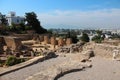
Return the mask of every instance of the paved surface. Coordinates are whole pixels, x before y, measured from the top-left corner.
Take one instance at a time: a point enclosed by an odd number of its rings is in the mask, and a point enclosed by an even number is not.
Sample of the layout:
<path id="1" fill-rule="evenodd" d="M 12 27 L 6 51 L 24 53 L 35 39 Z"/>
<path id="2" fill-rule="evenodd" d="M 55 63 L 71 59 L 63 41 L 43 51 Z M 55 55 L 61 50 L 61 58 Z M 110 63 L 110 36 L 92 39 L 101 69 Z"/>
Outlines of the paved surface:
<path id="1" fill-rule="evenodd" d="M 84 71 L 81 71 L 72 73 L 65 75 L 58 80 L 120 80 L 120 61 L 115 61 L 108 59 L 104 59 L 100 57 L 96 57 L 92 59 L 92 66 L 93 64 L 92 68 L 89 68 Z"/>

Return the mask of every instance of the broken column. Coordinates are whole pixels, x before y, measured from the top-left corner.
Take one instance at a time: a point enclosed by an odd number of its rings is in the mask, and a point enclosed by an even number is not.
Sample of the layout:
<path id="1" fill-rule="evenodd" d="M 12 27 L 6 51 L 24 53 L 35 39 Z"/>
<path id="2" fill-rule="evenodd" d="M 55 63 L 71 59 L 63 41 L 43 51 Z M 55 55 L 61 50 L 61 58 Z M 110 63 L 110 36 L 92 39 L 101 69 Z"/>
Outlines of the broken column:
<path id="1" fill-rule="evenodd" d="M 57 44 L 57 42 L 56 37 L 51 37 L 50 42 L 53 48 L 54 50 Z"/>
<path id="2" fill-rule="evenodd" d="M 58 42 L 58 46 L 63 46 L 64 45 L 64 41 L 63 38 L 59 38 Z"/>
<path id="3" fill-rule="evenodd" d="M 66 45 L 68 45 L 72 44 L 72 39 L 71 38 L 67 38 L 66 43 Z"/>
<path id="4" fill-rule="evenodd" d="M 44 37 L 41 35 L 38 37 L 40 38 L 40 42 L 43 42 L 44 41 Z"/>
<path id="5" fill-rule="evenodd" d="M 57 42 L 55 37 L 51 37 L 50 41 L 51 39 L 51 44 L 53 45 L 57 45 Z"/>
<path id="6" fill-rule="evenodd" d="M 44 36 L 44 43 L 47 44 L 49 43 L 49 37 L 48 36 Z"/>

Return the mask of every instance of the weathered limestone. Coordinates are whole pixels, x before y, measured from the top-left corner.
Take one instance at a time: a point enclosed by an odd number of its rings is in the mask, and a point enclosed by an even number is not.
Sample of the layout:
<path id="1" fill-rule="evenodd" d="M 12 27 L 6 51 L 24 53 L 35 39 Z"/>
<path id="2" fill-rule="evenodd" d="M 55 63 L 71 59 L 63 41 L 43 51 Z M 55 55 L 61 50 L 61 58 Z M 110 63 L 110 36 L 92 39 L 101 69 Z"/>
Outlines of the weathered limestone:
<path id="1" fill-rule="evenodd" d="M 22 44 L 25 45 L 32 45 L 36 43 L 36 41 L 34 40 L 29 40 L 25 41 L 21 41 Z"/>
<path id="2" fill-rule="evenodd" d="M 51 37 L 51 45 L 57 45 L 57 42 L 55 37 Z"/>
<path id="3" fill-rule="evenodd" d="M 40 38 L 40 42 L 43 42 L 44 41 L 44 37 L 41 35 L 38 37 Z"/>
<path id="4" fill-rule="evenodd" d="M 22 40 L 32 40 L 33 38 L 33 34 L 15 34 L 12 36 L 17 37 L 18 37 Z"/>
<path id="5" fill-rule="evenodd" d="M 3 51 L 3 47 L 5 44 L 4 38 L 2 37 L 0 37 L 0 53 L 4 52 Z"/>
<path id="6" fill-rule="evenodd" d="M 44 43 L 47 44 L 49 43 L 49 37 L 48 36 L 44 36 Z"/>
<path id="7" fill-rule="evenodd" d="M 87 58 L 83 57 L 85 58 L 80 58 L 83 56 L 79 54 L 75 55 L 75 54 L 68 55 L 70 54 L 66 55 L 66 56 L 68 59 L 58 64 L 51 66 L 47 67 L 49 68 L 44 69 L 37 73 L 31 76 L 30 76 L 24 80 L 56 80 L 62 76 L 63 75 L 68 73 L 75 72 L 79 71 L 85 68 L 90 68 L 92 66 L 91 63 L 83 63 L 79 62 L 82 61 L 82 60 Z"/>
<path id="8" fill-rule="evenodd" d="M 92 51 L 94 50 L 85 50 L 87 51 L 83 51 L 82 54 L 83 54 L 87 57 L 90 58 L 95 56 L 94 52 Z"/>
<path id="9" fill-rule="evenodd" d="M 14 37 L 4 37 L 7 47 L 11 48 L 13 50 L 19 50 L 21 47 L 22 46 L 20 38 Z"/>
<path id="10" fill-rule="evenodd" d="M 65 44 L 63 38 L 59 38 L 58 42 L 58 46 L 63 46 Z"/>
<path id="11" fill-rule="evenodd" d="M 113 52 L 115 48 L 119 49 L 117 50 L 120 51 L 120 47 L 119 46 L 115 46 L 107 44 L 102 43 L 104 44 L 100 43 L 102 44 L 92 43 L 90 44 L 86 44 L 83 49 L 83 50 L 87 50 L 91 48 L 94 52 L 95 54 L 96 55 L 108 58 L 113 58 Z M 116 58 L 120 58 L 120 54 L 117 54 Z"/>
<path id="12" fill-rule="evenodd" d="M 68 45 L 72 44 L 72 39 L 71 38 L 67 38 L 66 43 L 66 45 Z"/>
<path id="13" fill-rule="evenodd" d="M 113 52 L 113 56 L 112 57 L 114 61 L 119 53 L 119 50 L 118 49 L 114 49 Z"/>

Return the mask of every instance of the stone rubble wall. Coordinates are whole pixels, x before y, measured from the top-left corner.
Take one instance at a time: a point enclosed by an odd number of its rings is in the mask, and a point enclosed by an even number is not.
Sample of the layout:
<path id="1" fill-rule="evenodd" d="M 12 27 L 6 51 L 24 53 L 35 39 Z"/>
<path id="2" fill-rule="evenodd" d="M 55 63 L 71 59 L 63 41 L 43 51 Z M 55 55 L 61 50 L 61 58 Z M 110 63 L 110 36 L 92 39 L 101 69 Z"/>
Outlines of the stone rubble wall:
<path id="1" fill-rule="evenodd" d="M 15 34 L 12 36 L 17 37 L 18 37 L 22 40 L 32 40 L 33 36 L 32 34 Z"/>
<path id="2" fill-rule="evenodd" d="M 19 50 L 22 44 L 20 39 L 15 37 L 4 37 L 6 45 L 7 45 L 7 47 L 11 48 L 13 50 Z"/>
<path id="3" fill-rule="evenodd" d="M 85 45 L 84 44 L 83 50 L 92 49 L 94 51 L 95 55 L 99 55 L 103 57 L 111 58 L 113 54 L 113 51 L 116 47 L 117 49 L 118 51 L 119 49 L 119 55 L 118 53 L 117 57 L 120 57 L 120 47 L 118 46 L 110 45 L 106 44 L 102 44 L 101 42 L 101 44 L 95 43 L 89 43 Z"/>

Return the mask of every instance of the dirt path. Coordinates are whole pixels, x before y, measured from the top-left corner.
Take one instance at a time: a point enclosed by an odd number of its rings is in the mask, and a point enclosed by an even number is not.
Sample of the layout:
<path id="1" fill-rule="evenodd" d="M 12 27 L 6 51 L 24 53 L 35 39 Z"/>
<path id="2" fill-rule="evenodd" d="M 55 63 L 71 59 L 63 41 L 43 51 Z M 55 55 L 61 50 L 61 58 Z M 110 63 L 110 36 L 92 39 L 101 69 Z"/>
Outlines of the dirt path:
<path id="1" fill-rule="evenodd" d="M 95 57 L 91 59 L 92 61 L 92 66 L 93 64 L 92 68 L 89 68 L 84 71 L 81 71 L 68 74 L 60 78 L 59 80 L 120 80 L 120 61 L 115 61 L 108 59 L 104 59 L 100 57 Z"/>

